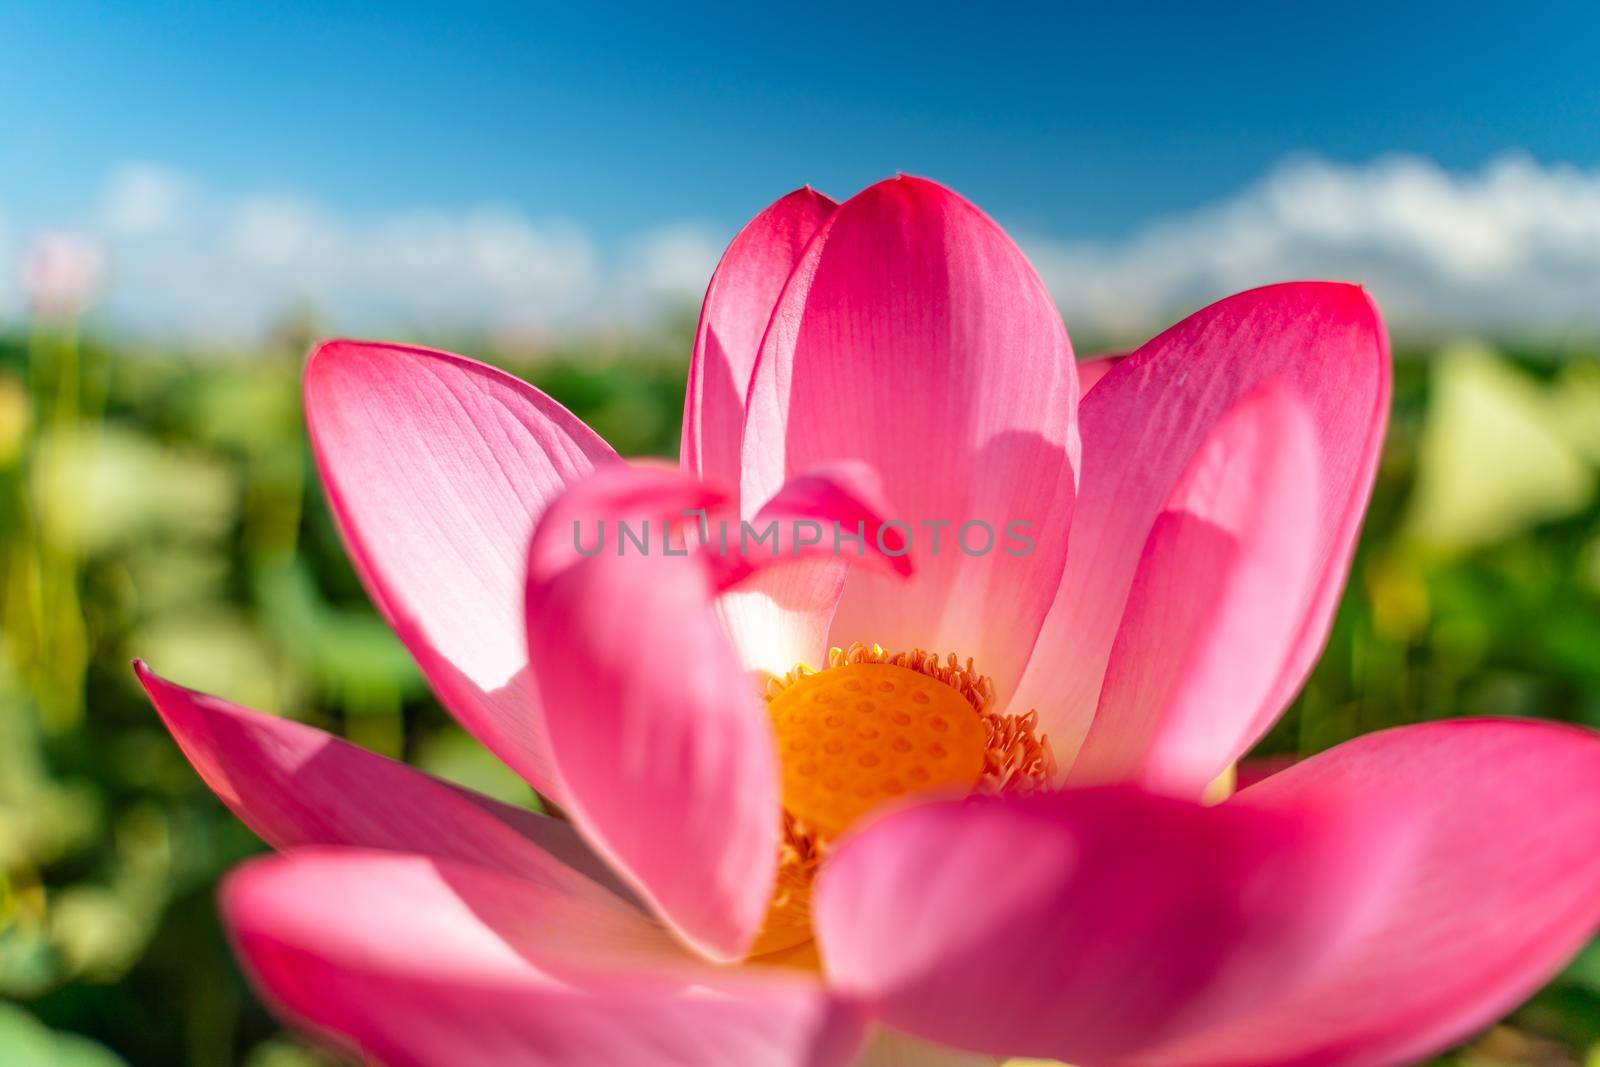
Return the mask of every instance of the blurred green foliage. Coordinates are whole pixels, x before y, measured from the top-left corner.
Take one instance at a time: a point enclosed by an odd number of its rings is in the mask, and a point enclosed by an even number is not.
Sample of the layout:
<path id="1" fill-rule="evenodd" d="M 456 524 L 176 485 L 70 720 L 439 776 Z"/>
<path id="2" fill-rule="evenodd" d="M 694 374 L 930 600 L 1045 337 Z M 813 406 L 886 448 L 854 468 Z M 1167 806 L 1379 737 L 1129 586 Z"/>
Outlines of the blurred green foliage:
<path id="1" fill-rule="evenodd" d="M 300 418 L 298 373 L 304 337 L 246 354 L 197 356 L 108 349 L 60 324 L 0 338 L 0 1042 L 0 1062 L 38 1067 L 141 1065 L 312 1067 L 325 1061 L 279 1029 L 252 997 L 231 961 L 214 913 L 214 885 L 226 868 L 261 848 L 192 774 L 134 684 L 127 662 L 139 654 L 179 681 L 325 728 L 511 802 L 532 802 L 528 789 L 467 738 L 434 704 L 406 656 L 369 607 L 343 554 L 311 469 Z M 1394 419 L 1368 524 L 1327 652 L 1299 701 L 1263 745 L 1262 754 L 1304 755 L 1382 726 L 1459 714 L 1539 715 L 1600 726 L 1600 509 L 1593 491 L 1600 458 L 1600 354 L 1498 354 L 1480 346 L 1402 356 L 1397 367 Z M 688 330 L 676 327 L 649 344 L 592 344 L 510 363 L 627 454 L 675 455 Z M 1600 951 L 1591 951 L 1506 1023 L 1449 1058 L 1459 1064 L 1600 1062 Z"/>

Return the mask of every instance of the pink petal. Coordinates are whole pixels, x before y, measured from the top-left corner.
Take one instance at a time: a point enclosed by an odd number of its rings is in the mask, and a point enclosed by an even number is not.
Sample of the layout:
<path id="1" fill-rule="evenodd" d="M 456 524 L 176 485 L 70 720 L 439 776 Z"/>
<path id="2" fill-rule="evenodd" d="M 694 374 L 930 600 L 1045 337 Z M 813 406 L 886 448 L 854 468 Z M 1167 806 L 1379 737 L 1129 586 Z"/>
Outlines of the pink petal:
<path id="1" fill-rule="evenodd" d="M 1419 1062 L 1501 1017 L 1535 991 L 1596 932 L 1600 918 L 1600 734 L 1561 725 L 1526 721 L 1458 720 L 1395 729 L 1366 736 L 1280 771 L 1225 804 L 1248 803 L 1264 810 L 1293 811 L 1311 793 L 1332 785 L 1362 790 L 1416 828 L 1399 884 L 1384 896 L 1377 921 L 1313 983 L 1267 1000 L 1237 1019 L 1138 1059 L 1141 1066 L 1222 1067 L 1339 1065 L 1369 1067 Z"/>
<path id="2" fill-rule="evenodd" d="M 721 595 L 717 605 L 741 662 L 751 670 L 779 677 L 800 663 L 815 665 L 823 662 L 828 645 L 828 631 L 849 570 L 833 561 L 810 559 L 766 569 Z"/>
<path id="3" fill-rule="evenodd" d="M 1138 780 L 1148 787 L 1196 798 L 1259 737 L 1279 709 L 1265 704 L 1291 652 L 1316 574 L 1318 467 L 1315 436 L 1305 406 L 1280 378 L 1266 381 L 1223 418 L 1197 453 L 1152 528 L 1113 648 L 1095 719 L 1068 779 L 1076 785 Z"/>
<path id="4" fill-rule="evenodd" d="M 1098 383 L 1079 408 L 1084 447 L 1084 477 L 1070 535 L 1071 548 L 1062 580 L 1017 705 L 1037 707 L 1059 757 L 1070 757 L 1088 730 L 1113 642 L 1146 539 L 1191 458 L 1225 414 L 1268 377 L 1281 376 L 1299 393 L 1312 415 L 1320 474 L 1316 584 L 1295 631 L 1294 645 L 1266 703 L 1280 710 L 1299 686 L 1322 645 L 1348 565 L 1375 471 L 1388 409 L 1389 387 L 1388 343 L 1375 307 L 1363 289 L 1345 284 L 1308 282 L 1271 286 L 1230 297 L 1190 317 L 1141 347 Z"/>
<path id="5" fill-rule="evenodd" d="M 1236 791 L 1245 789 L 1264 781 L 1268 778 L 1293 766 L 1299 761 L 1299 757 L 1292 753 L 1279 753 L 1242 760 L 1238 765 L 1234 786 Z"/>
<path id="6" fill-rule="evenodd" d="M 746 396 L 761 341 L 781 291 L 808 242 L 837 206 L 831 199 L 806 187 L 782 197 L 749 222 L 728 248 L 712 278 L 702 311 L 689 373 L 682 432 L 681 457 L 684 468 L 709 481 L 738 485 Z"/>
<path id="7" fill-rule="evenodd" d="M 551 501 L 528 548 L 527 581 L 543 583 L 554 578 L 562 571 L 592 556 L 650 555 L 671 558 L 695 554 L 708 578 L 716 578 L 721 566 L 707 558 L 711 548 L 701 546 L 700 527 L 726 514 L 730 500 L 726 489 L 699 481 L 683 469 L 655 460 L 637 460 L 608 465 Z"/>
<path id="8" fill-rule="evenodd" d="M 845 841 L 821 873 L 814 912 L 828 980 L 890 1025 L 925 1038 L 975 1051 L 1055 1058 L 1075 1063 L 1100 1062 L 1223 1017 L 1306 978 L 1362 926 L 1372 896 L 1394 877 L 1388 822 L 1358 802 L 1330 794 L 1319 808 L 1281 813 L 1235 804 L 1213 809 L 1122 788 L 918 806 L 885 817 Z"/>
<path id="9" fill-rule="evenodd" d="M 543 741 L 531 727 L 527 710 L 534 696 L 525 674 L 527 659 L 520 619 L 525 551 L 535 522 L 549 500 L 565 486 L 615 457 L 609 447 L 560 405 L 520 380 L 482 364 L 446 353 L 389 345 L 334 340 L 319 347 L 306 368 L 304 392 L 309 431 L 328 497 L 367 591 L 418 661 L 440 699 L 467 729 L 544 794 L 556 791 Z"/>
<path id="10" fill-rule="evenodd" d="M 866 1047 L 851 1067 L 1003 1067 L 1005 1061 L 987 1054 L 967 1052 L 928 1042 L 891 1030 L 879 1028 L 870 1038 Z"/>
<path id="11" fill-rule="evenodd" d="M 719 606 L 744 665 L 779 677 L 800 662 L 820 663 L 827 649 L 827 634 L 850 568 L 860 565 L 904 578 L 913 572 L 910 549 L 900 529 L 887 523 L 896 514 L 884 495 L 878 473 L 860 462 L 842 462 L 793 476 L 751 519 L 752 537 L 774 530 L 770 548 L 754 544 L 719 558 L 719 589 L 739 585 L 720 599 Z M 806 545 L 814 536 L 820 543 Z"/>
<path id="12" fill-rule="evenodd" d="M 705 531 L 705 546 L 719 592 L 745 581 L 758 572 L 790 560 L 813 558 L 837 561 L 841 576 L 853 561 L 865 561 L 886 572 L 904 577 L 913 571 L 907 539 L 899 529 L 885 521 L 889 514 L 876 473 L 862 463 L 840 463 L 828 468 L 805 472 L 789 480 L 748 522 L 749 530 L 729 524 L 721 529 Z M 831 609 L 831 602 L 817 605 Z"/>
<path id="13" fill-rule="evenodd" d="M 744 436 L 742 494 L 745 504 L 769 498 L 791 474 L 842 460 L 864 460 L 882 474 L 885 490 L 914 534 L 917 575 L 905 585 L 865 571 L 851 574 L 832 630 L 834 643 L 877 642 L 894 649 L 927 648 L 973 656 L 1004 694 L 1015 682 L 1031 648 L 1065 555 L 1064 532 L 1075 488 L 1077 384 L 1070 345 L 1053 303 L 1025 259 L 1006 235 L 970 203 L 933 182 L 902 177 L 872 186 L 840 207 L 808 247 L 782 295 L 755 369 Z M 967 555 L 954 544 L 961 524 L 969 523 Z M 1009 522 L 1032 540 L 1033 548 L 1007 535 Z M 942 522 L 939 550 L 932 551 L 933 524 Z"/>
<path id="14" fill-rule="evenodd" d="M 136 661 L 138 678 L 183 752 L 206 783 L 241 820 L 275 849 L 286 850 L 315 845 L 344 845 L 420 854 L 480 864 L 574 896 L 614 899 L 599 889 L 615 880 L 567 823 L 516 809 L 433 778 L 306 725 L 270 716 L 173 684 Z"/>
<path id="15" fill-rule="evenodd" d="M 575 533 L 568 516 L 585 515 L 584 527 L 651 524 L 651 540 L 659 545 L 660 522 L 683 511 L 651 493 L 642 499 L 634 490 L 641 476 L 635 468 L 616 466 L 570 489 L 535 533 L 527 599 L 527 637 L 545 721 L 567 808 L 586 837 L 691 944 L 717 958 L 742 957 L 763 920 L 774 877 L 779 825 L 778 792 L 772 736 L 756 687 L 732 649 L 714 607 L 713 569 L 698 555 L 643 554 L 622 542 L 589 556 L 572 551 Z M 553 564 L 563 549 L 571 557 L 564 567 Z M 685 483 L 685 500 L 696 491 Z"/>
<path id="16" fill-rule="evenodd" d="M 1077 365 L 1081 394 L 1086 395 L 1112 369 L 1126 358 L 1127 353 L 1118 353 L 1098 356 L 1080 360 Z"/>
<path id="17" fill-rule="evenodd" d="M 846 1063 L 860 1041 L 857 1018 L 804 976 L 718 970 L 684 956 L 665 933 L 635 913 L 605 908 L 480 868 L 417 857 L 338 850 L 256 861 L 233 875 L 223 887 L 224 911 L 239 952 L 256 986 L 295 1024 L 394 1067 L 499 1067 L 506 1064 L 576 1067 L 607 1063 L 644 1067 L 830 1067 Z"/>

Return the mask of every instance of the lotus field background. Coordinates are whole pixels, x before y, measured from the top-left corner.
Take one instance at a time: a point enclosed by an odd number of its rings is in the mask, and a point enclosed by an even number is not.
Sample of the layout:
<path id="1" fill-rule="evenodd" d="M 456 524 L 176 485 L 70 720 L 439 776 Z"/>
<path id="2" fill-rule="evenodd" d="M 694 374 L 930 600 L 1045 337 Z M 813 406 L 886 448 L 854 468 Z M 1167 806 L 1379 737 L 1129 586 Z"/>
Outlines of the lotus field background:
<path id="1" fill-rule="evenodd" d="M 58 321 L 0 333 L 0 1065 L 47 1067 L 146 1065 L 305 1067 L 327 1061 L 280 1030 L 253 998 L 231 961 L 214 912 L 214 885 L 224 869 L 264 847 L 201 785 L 138 690 L 128 663 L 138 653 L 184 684 L 330 729 L 366 746 L 514 803 L 534 803 L 529 790 L 466 737 L 437 707 L 404 652 L 368 604 L 345 558 L 310 465 L 299 408 L 299 367 L 315 331 L 297 323 L 259 351 L 151 351 Z M 1303 756 L 1384 726 L 1457 715 L 1518 714 L 1600 725 L 1600 347 L 1408 341 L 1398 337 L 1394 411 L 1375 498 L 1330 646 L 1292 710 L 1256 753 L 1261 759 Z M 683 317 L 638 340 L 577 343 L 507 361 L 471 337 L 425 339 L 505 365 L 553 395 L 625 454 L 675 456 L 692 321 Z M 1594 947 L 1508 1021 L 1447 1058 L 1451 1064 L 1600 1064 L 1600 948 Z"/>

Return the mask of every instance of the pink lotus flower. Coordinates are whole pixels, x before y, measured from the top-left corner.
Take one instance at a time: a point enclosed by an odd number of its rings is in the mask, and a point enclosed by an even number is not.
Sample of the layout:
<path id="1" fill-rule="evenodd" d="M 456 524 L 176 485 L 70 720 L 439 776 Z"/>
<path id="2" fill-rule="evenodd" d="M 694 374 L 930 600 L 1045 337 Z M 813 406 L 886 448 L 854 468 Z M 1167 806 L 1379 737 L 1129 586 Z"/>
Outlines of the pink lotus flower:
<path id="1" fill-rule="evenodd" d="M 1201 311 L 1115 363 L 1079 402 L 1079 371 L 1053 302 L 1010 239 L 971 205 L 938 185 L 901 177 L 838 205 L 806 189 L 775 203 L 740 233 L 710 284 L 690 375 L 681 470 L 625 464 L 574 416 L 514 377 L 446 353 L 341 340 L 318 348 L 305 373 L 310 430 L 327 492 L 361 576 L 447 709 L 571 820 L 507 808 L 295 723 L 264 716 L 138 673 L 199 774 L 281 855 L 249 863 L 226 882 L 222 904 L 240 956 L 260 990 L 295 1024 L 391 1066 L 984 1064 L 1012 1055 L 1151 1067 L 1405 1063 L 1461 1038 L 1525 998 L 1593 933 L 1600 905 L 1600 738 L 1532 721 L 1449 721 L 1389 730 L 1333 749 L 1228 795 L 1228 772 L 1288 703 L 1323 644 L 1372 483 L 1389 399 L 1388 345 L 1374 305 L 1359 287 L 1303 282 L 1246 292 Z M 804 517 L 879 533 L 903 522 L 1026 522 L 1034 550 L 1014 553 L 916 550 L 781 558 L 574 551 L 575 523 L 670 518 L 702 507 L 712 515 Z"/>
<path id="2" fill-rule="evenodd" d="M 21 288 L 33 312 L 45 319 L 71 319 L 82 313 L 104 280 L 106 272 L 106 258 L 104 248 L 91 238 L 67 232 L 46 232 L 38 235 L 31 244 L 22 265 Z"/>

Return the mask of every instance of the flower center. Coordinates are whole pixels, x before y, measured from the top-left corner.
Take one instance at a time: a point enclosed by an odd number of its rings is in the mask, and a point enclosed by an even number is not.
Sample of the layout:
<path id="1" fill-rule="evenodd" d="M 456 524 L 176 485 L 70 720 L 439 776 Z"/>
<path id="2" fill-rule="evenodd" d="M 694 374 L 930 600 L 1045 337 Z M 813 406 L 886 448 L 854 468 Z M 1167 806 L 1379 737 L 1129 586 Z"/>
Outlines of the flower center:
<path id="1" fill-rule="evenodd" d="M 809 913 L 811 882 L 831 843 L 875 809 L 894 799 L 924 793 L 998 793 L 1047 787 L 1055 769 L 1047 738 L 1037 735 L 1037 715 L 996 715 L 992 681 L 976 671 L 973 663 L 918 650 L 894 654 L 858 645 L 830 651 L 828 665 L 819 671 L 803 665 L 767 685 L 767 701 L 780 761 L 784 831 L 777 886 L 766 923 L 752 954 L 762 956 L 796 949 L 811 940 Z"/>
<path id="2" fill-rule="evenodd" d="M 771 699 L 769 709 L 780 752 L 783 807 L 794 817 L 831 836 L 844 831 L 881 803 L 910 792 L 973 789 L 982 775 L 986 742 L 983 721 L 959 691 L 914 670 L 888 663 L 857 662 L 801 678 Z"/>

